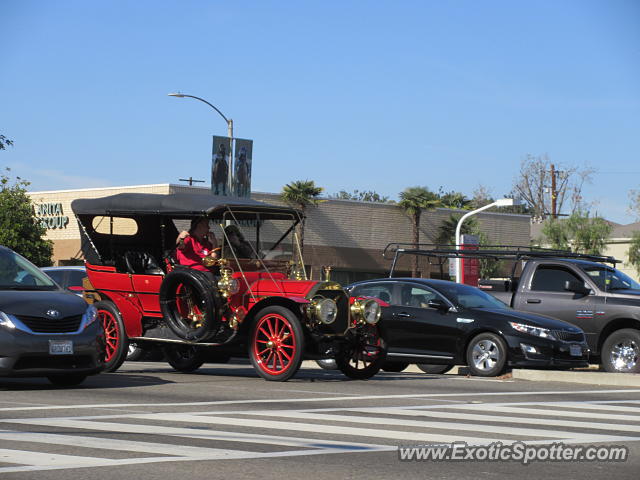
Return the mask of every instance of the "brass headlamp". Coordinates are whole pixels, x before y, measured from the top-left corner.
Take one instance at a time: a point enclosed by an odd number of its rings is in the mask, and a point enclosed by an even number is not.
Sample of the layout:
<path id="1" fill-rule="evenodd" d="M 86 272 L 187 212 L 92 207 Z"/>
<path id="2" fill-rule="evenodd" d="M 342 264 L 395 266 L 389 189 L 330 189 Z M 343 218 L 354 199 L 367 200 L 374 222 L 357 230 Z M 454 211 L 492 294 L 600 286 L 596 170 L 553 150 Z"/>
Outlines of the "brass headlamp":
<path id="1" fill-rule="evenodd" d="M 221 261 L 217 262 L 221 265 L 220 271 L 221 277 L 218 281 L 217 286 L 222 296 L 227 299 L 232 295 L 239 291 L 239 284 L 238 280 L 232 277 L 233 269 L 227 266 L 227 262 Z"/>
<path id="2" fill-rule="evenodd" d="M 337 306 L 334 300 L 321 296 L 315 296 L 312 300 L 309 306 L 310 316 L 317 321 L 324 324 L 331 324 L 336 320 L 338 312 Z"/>
<path id="3" fill-rule="evenodd" d="M 373 299 L 355 299 L 350 308 L 352 314 L 359 323 L 375 324 L 380 320 L 381 314 L 381 308 L 378 302 Z"/>

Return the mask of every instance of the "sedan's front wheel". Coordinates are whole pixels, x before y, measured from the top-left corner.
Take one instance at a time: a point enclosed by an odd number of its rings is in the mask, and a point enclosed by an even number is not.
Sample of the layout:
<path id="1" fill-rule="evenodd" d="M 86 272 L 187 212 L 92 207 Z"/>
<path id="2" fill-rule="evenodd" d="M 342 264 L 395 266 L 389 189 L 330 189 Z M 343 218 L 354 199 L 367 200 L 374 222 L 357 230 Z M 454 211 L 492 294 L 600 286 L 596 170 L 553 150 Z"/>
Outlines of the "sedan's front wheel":
<path id="1" fill-rule="evenodd" d="M 507 349 L 504 340 L 499 336 L 495 334 L 486 332 L 478 335 L 472 339 L 467 348 L 466 357 L 469 370 L 472 375 L 477 376 L 490 377 L 500 375 L 505 369 L 507 358 Z"/>

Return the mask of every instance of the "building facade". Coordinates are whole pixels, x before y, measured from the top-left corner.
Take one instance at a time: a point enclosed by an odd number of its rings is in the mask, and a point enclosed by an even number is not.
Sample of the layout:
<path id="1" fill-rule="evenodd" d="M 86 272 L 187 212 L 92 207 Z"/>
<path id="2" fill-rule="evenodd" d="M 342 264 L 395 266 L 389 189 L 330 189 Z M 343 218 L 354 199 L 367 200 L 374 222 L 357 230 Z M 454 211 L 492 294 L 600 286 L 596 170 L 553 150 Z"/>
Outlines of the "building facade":
<path id="1" fill-rule="evenodd" d="M 363 279 L 388 275 L 391 260 L 383 257 L 383 249 L 391 242 L 412 243 L 412 220 L 398 205 L 333 199 L 326 199 L 317 206 L 308 208 L 304 241 L 304 256 L 307 270 L 312 278 L 320 278 L 325 267 L 331 267 L 331 278 L 344 284 Z M 54 242 L 54 265 L 81 263 L 80 238 L 79 228 L 71 210 L 71 201 L 80 198 L 97 198 L 122 193 L 150 193 L 159 194 L 182 193 L 210 193 L 210 188 L 168 184 L 34 192 L 29 192 L 38 216 L 47 227 L 47 238 Z M 492 244 L 528 245 L 530 237 L 530 216 L 512 214 L 482 213 L 476 216 L 480 228 Z M 421 217 L 420 233 L 421 243 L 434 243 L 440 225 L 457 211 L 449 209 L 438 209 L 424 212 Z M 421 276 L 445 277 L 448 272 L 447 266 L 430 265 L 427 259 L 422 258 L 420 264 Z M 283 204 L 279 194 L 253 192 L 251 198 L 271 204 Z M 410 273 L 412 259 L 404 257 L 397 267 L 399 273 Z"/>

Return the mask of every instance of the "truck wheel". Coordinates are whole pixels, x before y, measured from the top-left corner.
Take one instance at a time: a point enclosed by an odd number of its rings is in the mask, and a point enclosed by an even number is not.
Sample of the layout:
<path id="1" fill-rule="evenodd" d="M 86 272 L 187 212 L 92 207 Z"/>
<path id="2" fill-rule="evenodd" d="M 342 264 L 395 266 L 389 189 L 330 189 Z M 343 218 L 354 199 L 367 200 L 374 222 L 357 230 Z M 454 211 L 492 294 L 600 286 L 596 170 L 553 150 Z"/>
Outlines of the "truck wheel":
<path id="1" fill-rule="evenodd" d="M 451 370 L 455 365 L 447 365 L 425 364 L 416 364 L 417 367 L 425 373 L 432 374 L 443 374 Z"/>
<path id="2" fill-rule="evenodd" d="M 197 370 L 199 368 L 204 364 L 204 354 L 196 347 L 188 345 L 169 345 L 163 347 L 163 351 L 169 365 L 174 368 L 174 369 L 183 373 L 190 373 Z"/>
<path id="3" fill-rule="evenodd" d="M 381 369 L 387 372 L 401 372 L 408 368 L 409 364 L 410 363 L 403 362 L 389 361 L 385 361 L 382 365 Z"/>
<path id="4" fill-rule="evenodd" d="M 292 377 L 300 368 L 304 346 L 304 336 L 299 319 L 291 310 L 280 306 L 271 306 L 263 309 L 256 315 L 256 319 L 251 330 L 249 345 L 249 356 L 254 368 L 261 377 L 270 381 L 285 381 Z"/>
<path id="5" fill-rule="evenodd" d="M 106 301 L 101 301 L 94 304 L 98 312 L 98 316 L 103 326 L 105 338 L 105 347 L 104 372 L 115 372 L 120 367 L 127 357 L 128 349 L 128 339 L 126 335 L 123 320 L 116 306 L 112 302 Z"/>
<path id="6" fill-rule="evenodd" d="M 386 359 L 386 344 L 384 340 L 380 335 L 376 325 L 366 325 L 353 332 L 346 338 L 347 342 L 339 352 L 336 357 L 336 363 L 340 371 L 346 376 L 352 379 L 367 379 L 372 377 L 379 372 Z"/>
<path id="7" fill-rule="evenodd" d="M 610 334 L 605 341 L 602 348 L 601 357 L 601 365 L 604 370 L 608 372 L 619 373 L 640 373 L 640 331 L 633 329 L 621 329 Z"/>
<path id="8" fill-rule="evenodd" d="M 507 352 L 504 340 L 500 336 L 487 332 L 478 335 L 472 339 L 467 348 L 466 357 L 467 362 L 471 375 L 488 377 L 500 375 L 504 371 L 507 359 Z"/>
<path id="9" fill-rule="evenodd" d="M 217 288 L 204 272 L 191 269 L 182 268 L 171 271 L 164 279 L 159 292 L 161 309 L 168 326 L 179 337 L 186 340 L 200 342 L 209 340 L 217 331 L 220 316 L 218 311 L 220 304 Z"/>

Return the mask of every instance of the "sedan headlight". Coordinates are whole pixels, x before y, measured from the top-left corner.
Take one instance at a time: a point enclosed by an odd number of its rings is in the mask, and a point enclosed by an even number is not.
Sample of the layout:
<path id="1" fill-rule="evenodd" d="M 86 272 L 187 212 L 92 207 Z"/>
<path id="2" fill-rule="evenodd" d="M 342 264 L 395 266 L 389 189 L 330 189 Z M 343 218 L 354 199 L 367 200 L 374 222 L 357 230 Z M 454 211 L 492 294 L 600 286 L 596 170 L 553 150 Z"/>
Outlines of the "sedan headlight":
<path id="1" fill-rule="evenodd" d="M 336 319 L 338 311 L 335 301 L 329 298 L 319 297 L 313 299 L 311 306 L 312 308 L 312 316 L 318 321 L 325 324 L 329 324 L 333 323 Z"/>
<path id="2" fill-rule="evenodd" d="M 89 305 L 83 316 L 84 318 L 84 328 L 86 328 L 96 321 L 98 318 L 98 314 L 97 310 L 93 305 Z"/>
<path id="3" fill-rule="evenodd" d="M 513 322 L 509 322 L 512 328 L 513 328 L 517 331 L 539 337 L 553 340 L 557 340 L 556 339 L 549 329 Z"/>
<path id="4" fill-rule="evenodd" d="M 372 325 L 377 323 L 379 321 L 381 314 L 381 308 L 378 302 L 372 299 L 360 299 L 354 301 L 351 307 L 352 314 L 353 314 L 360 320 Z"/>
<path id="5" fill-rule="evenodd" d="M 3 327 L 12 330 L 16 328 L 16 326 L 8 315 L 1 311 L 0 312 L 0 327 Z"/>

